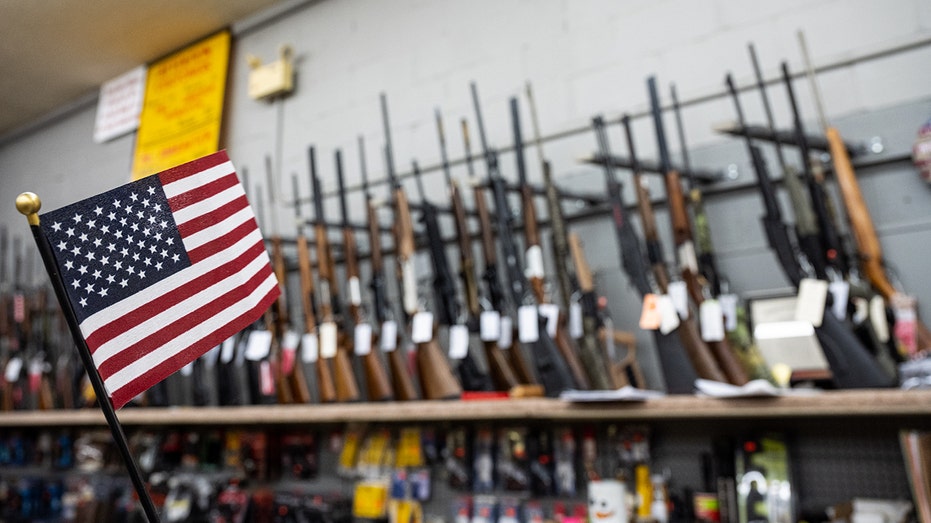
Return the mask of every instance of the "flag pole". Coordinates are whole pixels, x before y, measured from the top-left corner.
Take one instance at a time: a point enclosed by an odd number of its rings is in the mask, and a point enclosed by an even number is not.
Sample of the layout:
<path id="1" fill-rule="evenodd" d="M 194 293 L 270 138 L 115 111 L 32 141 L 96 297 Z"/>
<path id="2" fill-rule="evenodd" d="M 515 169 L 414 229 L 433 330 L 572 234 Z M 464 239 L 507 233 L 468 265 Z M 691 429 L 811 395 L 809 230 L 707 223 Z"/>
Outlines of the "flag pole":
<path id="1" fill-rule="evenodd" d="M 158 512 L 146 488 L 138 467 L 130 451 L 126 437 L 94 362 L 69 301 L 49 244 L 41 228 L 38 213 L 42 203 L 35 193 L 25 192 L 16 197 L 16 209 L 26 217 L 48 275 L 94 391 L 122 458 L 149 523 L 157 523 L 159 519 Z"/>

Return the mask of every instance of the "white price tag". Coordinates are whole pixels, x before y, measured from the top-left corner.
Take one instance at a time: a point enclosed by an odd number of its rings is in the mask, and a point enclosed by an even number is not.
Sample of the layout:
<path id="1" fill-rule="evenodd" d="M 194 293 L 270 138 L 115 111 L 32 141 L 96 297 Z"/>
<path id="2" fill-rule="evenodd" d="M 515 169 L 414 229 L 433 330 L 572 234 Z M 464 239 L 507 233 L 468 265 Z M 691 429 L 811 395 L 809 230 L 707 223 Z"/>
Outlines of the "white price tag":
<path id="1" fill-rule="evenodd" d="M 417 312 L 412 319 L 412 325 L 411 340 L 415 343 L 424 343 L 433 339 L 433 314 L 425 311 Z"/>
<path id="2" fill-rule="evenodd" d="M 689 315 L 688 303 L 687 286 L 685 282 L 680 280 L 669 282 L 667 289 L 667 293 L 672 302 L 675 310 L 681 318 L 687 318 Z"/>
<path id="3" fill-rule="evenodd" d="M 849 297 L 849 283 L 843 280 L 831 281 L 829 285 L 829 290 L 833 298 L 832 309 L 833 314 L 839 319 L 843 321 L 846 317 Z"/>
<path id="4" fill-rule="evenodd" d="M 302 335 L 301 342 L 301 358 L 304 363 L 312 363 L 317 361 L 319 356 L 318 343 L 318 338 L 316 334 L 310 333 Z"/>
<path id="5" fill-rule="evenodd" d="M 536 342 L 539 338 L 539 314 L 536 306 L 532 305 L 525 305 L 518 308 L 518 338 L 521 343 L 531 343 Z"/>
<path id="6" fill-rule="evenodd" d="M 397 323 L 392 320 L 387 320 L 382 323 L 380 334 L 380 349 L 385 352 L 390 352 L 395 350 L 397 346 Z"/>
<path id="7" fill-rule="evenodd" d="M 194 360 L 185 365 L 180 369 L 180 373 L 182 376 L 189 377 L 193 375 Z"/>
<path id="8" fill-rule="evenodd" d="M 738 316 L 737 312 L 738 296 L 734 294 L 721 294 L 718 298 L 724 317 L 724 324 L 726 331 L 730 332 L 736 330 L 738 323 Z"/>
<path id="9" fill-rule="evenodd" d="M 338 329 L 335 322 L 330 321 L 320 324 L 319 329 L 319 353 L 321 358 L 328 359 L 335 357 L 337 353 L 338 341 Z"/>
<path id="10" fill-rule="evenodd" d="M 360 356 L 365 356 L 371 352 L 372 338 L 372 328 L 370 324 L 366 323 L 358 323 L 354 329 L 354 354 Z"/>
<path id="11" fill-rule="evenodd" d="M 272 335 L 271 331 L 265 330 L 254 330 L 249 333 L 248 341 L 244 356 L 248 361 L 258 361 L 268 356 L 272 342 Z"/>
<path id="12" fill-rule="evenodd" d="M 361 294 L 361 288 L 359 278 L 354 276 L 354 277 L 349 278 L 348 282 L 349 298 L 351 304 L 357 306 L 361 305 L 362 301 Z"/>
<path id="13" fill-rule="evenodd" d="M 558 306 L 554 304 L 541 304 L 539 307 L 539 313 L 547 319 L 546 330 L 550 338 L 555 338 L 557 329 L 558 327 L 560 311 Z"/>
<path id="14" fill-rule="evenodd" d="M 235 356 L 236 341 L 234 337 L 230 337 L 222 342 L 220 358 L 220 361 L 225 364 L 231 362 Z"/>
<path id="15" fill-rule="evenodd" d="M 23 360 L 18 356 L 10 359 L 7 364 L 4 374 L 6 381 L 10 382 L 14 382 L 18 380 L 20 374 L 23 366 Z"/>
<path id="16" fill-rule="evenodd" d="M 480 315 L 480 339 L 483 341 L 495 341 L 500 339 L 501 331 L 501 315 L 496 311 L 483 311 Z"/>
<path id="17" fill-rule="evenodd" d="M 570 337 L 577 339 L 581 338 L 584 334 L 582 307 L 578 302 L 572 302 L 569 307 L 568 329 Z"/>
<path id="18" fill-rule="evenodd" d="M 282 351 L 295 351 L 298 349 L 300 342 L 300 335 L 296 332 L 292 330 L 289 330 L 284 333 L 281 344 Z"/>
<path id="19" fill-rule="evenodd" d="M 715 342 L 722 341 L 725 337 L 723 313 L 719 301 L 712 299 L 703 301 L 699 309 L 699 315 L 701 334 L 703 340 L 707 342 Z"/>
<path id="20" fill-rule="evenodd" d="M 459 360 L 464 358 L 467 356 L 469 348 L 469 334 L 468 327 L 464 325 L 458 324 L 459 325 L 454 325 L 449 328 L 449 357 L 454 360 Z"/>
<path id="21" fill-rule="evenodd" d="M 698 273 L 698 263 L 693 241 L 685 241 L 678 249 L 680 267 L 683 269 L 687 269 L 694 273 Z"/>
<path id="22" fill-rule="evenodd" d="M 513 330 L 512 319 L 508 316 L 500 316 L 500 337 L 498 341 L 499 348 L 506 349 L 510 348 L 513 342 Z"/>
<path id="23" fill-rule="evenodd" d="M 535 245 L 528 248 L 526 252 L 526 260 L 527 264 L 525 272 L 525 276 L 528 278 L 544 278 L 544 266 L 542 249 L 539 245 Z"/>
<path id="24" fill-rule="evenodd" d="M 873 325 L 874 330 L 878 339 L 882 343 L 886 343 L 890 338 L 890 331 L 886 314 L 884 299 L 879 295 L 874 295 L 869 302 L 869 318 Z"/>
<path id="25" fill-rule="evenodd" d="M 823 320 L 825 306 L 828 289 L 828 284 L 826 281 L 809 278 L 805 278 L 800 281 L 795 313 L 795 319 L 798 321 L 809 321 L 814 327 L 819 327 Z"/>
<path id="26" fill-rule="evenodd" d="M 404 309 L 408 314 L 415 313 L 418 308 L 417 283 L 412 260 L 408 260 L 402 263 L 402 291 L 403 289 L 402 304 Z"/>
<path id="27" fill-rule="evenodd" d="M 668 295 L 664 294 L 658 296 L 658 308 L 660 316 L 660 322 L 659 329 L 662 334 L 668 334 L 677 328 L 680 323 L 679 315 L 677 311 L 673 299 Z"/>

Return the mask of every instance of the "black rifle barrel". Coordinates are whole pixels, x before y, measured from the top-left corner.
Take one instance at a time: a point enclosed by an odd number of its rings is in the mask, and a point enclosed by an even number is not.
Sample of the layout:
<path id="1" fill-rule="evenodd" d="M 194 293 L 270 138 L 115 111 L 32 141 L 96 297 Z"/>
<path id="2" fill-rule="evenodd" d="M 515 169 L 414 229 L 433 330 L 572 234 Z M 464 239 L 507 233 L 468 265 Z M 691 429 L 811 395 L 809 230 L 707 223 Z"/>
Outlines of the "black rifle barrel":
<path id="1" fill-rule="evenodd" d="M 648 88 L 651 105 L 651 110 L 654 122 L 658 144 L 658 150 L 662 174 L 669 172 L 671 166 L 668 149 L 666 142 L 665 134 L 662 115 L 662 109 L 660 105 L 658 92 L 655 77 L 652 76 L 648 78 Z"/>

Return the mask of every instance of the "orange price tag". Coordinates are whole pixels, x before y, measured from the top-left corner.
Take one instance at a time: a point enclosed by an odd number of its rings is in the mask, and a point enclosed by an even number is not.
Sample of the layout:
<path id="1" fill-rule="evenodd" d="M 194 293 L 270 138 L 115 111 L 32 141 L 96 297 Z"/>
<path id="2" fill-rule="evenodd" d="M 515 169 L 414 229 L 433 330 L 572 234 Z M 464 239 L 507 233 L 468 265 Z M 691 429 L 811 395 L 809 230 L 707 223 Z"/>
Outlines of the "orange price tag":
<path id="1" fill-rule="evenodd" d="M 644 295 L 642 311 L 639 323 L 640 328 L 647 330 L 655 330 L 660 327 L 662 320 L 661 310 L 659 309 L 658 296 L 651 293 Z"/>

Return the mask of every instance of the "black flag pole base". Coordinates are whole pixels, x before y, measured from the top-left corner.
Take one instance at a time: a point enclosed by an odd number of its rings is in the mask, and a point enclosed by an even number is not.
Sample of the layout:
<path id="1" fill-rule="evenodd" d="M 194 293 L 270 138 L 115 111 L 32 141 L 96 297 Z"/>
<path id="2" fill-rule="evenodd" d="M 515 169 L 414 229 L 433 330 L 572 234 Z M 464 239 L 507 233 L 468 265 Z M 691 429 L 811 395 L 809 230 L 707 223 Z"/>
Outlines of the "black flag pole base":
<path id="1" fill-rule="evenodd" d="M 155 523 L 160 520 L 158 512 L 147 490 L 137 465 L 130 451 L 126 437 L 94 362 L 69 301 L 50 247 L 41 227 L 38 212 L 41 207 L 41 200 L 33 193 L 27 192 L 19 195 L 16 199 L 17 210 L 26 217 L 51 283 L 94 391 L 118 449 L 149 523 Z"/>

